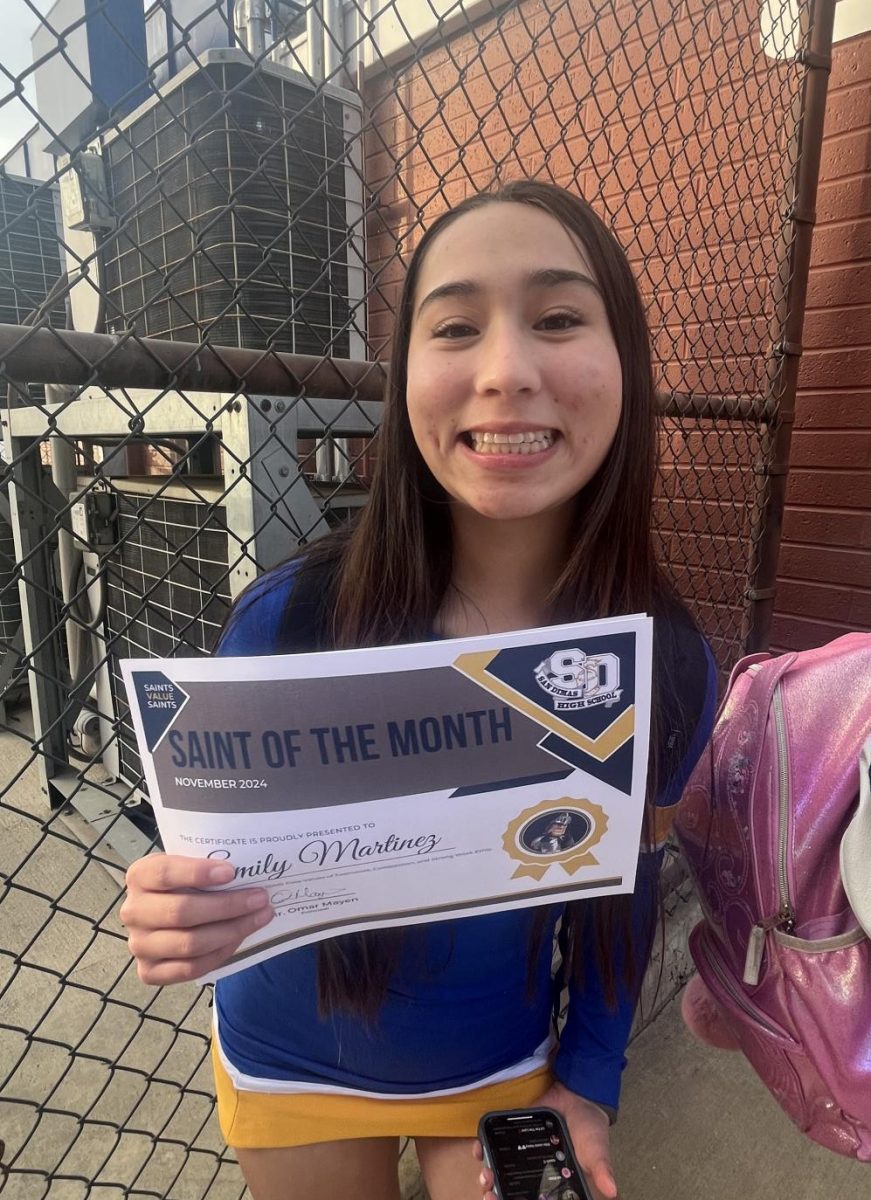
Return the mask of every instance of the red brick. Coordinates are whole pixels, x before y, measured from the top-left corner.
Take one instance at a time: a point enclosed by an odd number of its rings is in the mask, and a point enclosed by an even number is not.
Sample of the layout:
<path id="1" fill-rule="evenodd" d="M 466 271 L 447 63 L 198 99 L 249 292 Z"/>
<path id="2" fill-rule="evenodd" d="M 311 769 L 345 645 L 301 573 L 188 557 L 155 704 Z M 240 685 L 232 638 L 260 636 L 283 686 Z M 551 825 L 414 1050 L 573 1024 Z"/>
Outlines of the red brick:
<path id="1" fill-rule="evenodd" d="M 827 98 L 824 131 L 824 137 L 830 137 L 842 133 L 857 130 L 871 125 L 871 93 L 866 79 L 846 89 L 838 90 L 830 87 Z"/>
<path id="2" fill-rule="evenodd" d="M 833 47 L 833 67 L 829 82 L 829 91 L 833 93 L 844 87 L 850 87 L 866 82 L 871 76 L 871 34 L 866 34 L 860 37 L 854 38 Z"/>
<path id="3" fill-rule="evenodd" d="M 770 634 L 770 646 L 773 652 L 781 652 L 787 650 L 807 650 L 822 646 L 852 630 L 850 625 L 809 619 L 798 616 L 787 616 L 777 611 L 773 617 Z"/>
<path id="4" fill-rule="evenodd" d="M 818 546 L 797 546 L 785 543 L 781 546 L 778 575 L 783 579 L 802 580 L 849 587 L 871 589 L 871 555 L 863 550 L 841 550 Z"/>
<path id="5" fill-rule="evenodd" d="M 822 428 L 871 429 L 871 391 L 815 392 L 800 391 L 796 401 L 796 428 Z"/>
<path id="6" fill-rule="evenodd" d="M 862 129 L 842 135 L 834 139 L 824 141 L 821 155 L 820 174 L 823 179 L 830 180 L 871 171 L 871 141 L 866 130 Z"/>
<path id="7" fill-rule="evenodd" d="M 802 339 L 806 354 L 817 348 L 848 347 L 860 345 L 871 346 L 871 304 L 867 305 L 829 310 L 816 310 L 805 313 Z"/>
<path id="8" fill-rule="evenodd" d="M 744 591 L 746 587 L 746 579 L 743 571 L 731 573 L 714 569 L 696 569 L 688 568 L 680 562 L 669 561 L 670 574 L 681 594 L 703 596 L 706 602 L 713 605 L 723 605 L 737 608 L 742 604 Z"/>
<path id="9" fill-rule="evenodd" d="M 690 263 L 693 283 L 698 280 L 707 285 L 725 282 L 744 285 L 745 291 L 758 289 L 760 280 L 764 283 L 773 273 L 774 240 L 771 235 L 760 239 L 744 241 L 732 244 L 726 243 L 711 247 L 701 246 L 686 254 L 686 258 Z"/>
<path id="10" fill-rule="evenodd" d="M 871 173 L 858 178 L 834 181 L 821 181 L 819 185 L 816 206 L 818 227 L 823 227 L 826 223 L 871 215 Z"/>
<path id="11" fill-rule="evenodd" d="M 712 207 L 706 203 L 690 207 L 686 205 L 686 212 L 674 214 L 671 225 L 676 236 L 693 245 L 728 243 L 734 244 L 749 238 L 755 239 L 771 233 L 772 223 L 769 211 L 765 205 L 760 203 L 760 197 L 745 194 L 734 198 L 729 203 Z"/>
<path id="12" fill-rule="evenodd" d="M 710 0 L 686 0 L 685 7 L 689 15 L 697 26 L 705 30 L 711 35 L 722 36 L 722 32 L 733 30 L 735 34 L 747 39 L 756 38 L 758 43 L 758 19 L 759 7 L 755 0 L 735 0 L 729 5 L 712 5 Z"/>
<path id="13" fill-rule="evenodd" d="M 814 232 L 813 247 L 813 263 L 829 266 L 839 263 L 849 263 L 871 256 L 871 216 L 864 219 L 854 219 L 845 224 L 818 227 Z M 871 144 L 871 129 L 867 134 Z M 871 163 L 869 163 L 869 173 L 871 173 Z"/>
<path id="14" fill-rule="evenodd" d="M 752 498 L 756 483 L 755 477 L 749 472 L 742 469 L 722 466 L 715 470 L 698 470 L 696 464 L 676 463 L 662 473 L 662 492 L 666 499 L 687 503 L 699 501 L 728 507 L 737 504 L 743 505 Z M 712 506 L 711 515 L 716 510 Z"/>
<path id="15" fill-rule="evenodd" d="M 832 470 L 824 471 L 799 468 L 789 474 L 789 495 L 792 503 L 811 506 L 821 506 L 842 508 L 871 509 L 871 475 L 863 471 L 850 471 Z"/>
<path id="16" fill-rule="evenodd" d="M 733 283 L 717 283 L 688 281 L 683 288 L 670 290 L 664 289 L 651 293 L 642 286 L 642 292 L 649 303 L 651 320 L 655 323 L 672 324 L 679 320 L 694 320 L 698 322 L 715 322 L 760 315 L 767 302 L 761 290 L 747 289 L 738 290 Z"/>
<path id="17" fill-rule="evenodd" d="M 781 165 L 776 157 L 764 156 L 755 161 L 735 163 L 731 161 L 707 162 L 701 170 L 698 163 L 692 177 L 699 204 L 715 208 L 733 204 L 745 197 L 758 197 L 761 202 L 768 200 L 766 207 L 775 205 L 783 189 Z"/>
<path id="18" fill-rule="evenodd" d="M 666 561 L 683 564 L 687 569 L 741 571 L 746 568 L 747 556 L 747 547 L 743 539 L 724 535 L 708 536 L 701 534 L 690 539 L 675 532 L 664 529 L 657 532 L 658 557 Z"/>
<path id="19" fill-rule="evenodd" d="M 703 354 L 696 360 L 686 357 L 679 363 L 669 364 L 669 375 L 676 369 L 680 371 L 680 382 L 671 383 L 675 389 L 702 393 L 710 395 L 746 394 L 757 390 L 760 382 L 761 372 L 759 359 L 737 356 L 724 359 Z"/>
<path id="20" fill-rule="evenodd" d="M 808 281 L 807 304 L 808 309 L 829 308 L 866 302 L 871 293 L 871 261 L 813 271 Z"/>
<path id="21" fill-rule="evenodd" d="M 715 656 L 719 664 L 727 669 L 742 655 L 742 628 L 746 606 L 715 606 L 698 597 L 703 595 L 703 580 L 690 595 L 684 594 L 684 598 L 688 603 L 711 644 Z"/>
<path id="22" fill-rule="evenodd" d="M 716 321 L 699 322 L 694 320 L 687 320 L 669 327 L 670 333 L 675 334 L 680 330 L 685 334 L 688 345 L 694 348 L 696 353 L 705 352 L 718 356 L 751 354 L 758 357 L 767 353 L 770 342 L 770 328 L 768 319 L 763 317 L 742 316 Z"/>
<path id="23" fill-rule="evenodd" d="M 814 351 L 802 359 L 800 374 L 800 387 L 817 390 L 829 387 L 851 387 L 860 388 L 871 387 L 871 348 L 865 347 Z"/>
<path id="24" fill-rule="evenodd" d="M 846 587 L 840 587 L 803 581 L 779 579 L 777 587 L 777 610 L 783 613 L 808 617 L 823 621 L 834 621 L 852 624 L 856 596 L 860 598 L 859 607 L 861 608 L 861 593 L 857 593 Z M 871 593 L 868 593 L 867 601 L 871 601 Z M 869 606 L 869 617 L 871 617 L 871 606 Z"/>
<path id="25" fill-rule="evenodd" d="M 851 429 L 841 432 L 822 432 L 802 430 L 794 431 L 791 443 L 790 463 L 792 468 L 835 468 L 845 470 L 871 468 L 871 431 Z"/>
<path id="26" fill-rule="evenodd" d="M 677 496 L 666 497 L 660 494 L 656 498 L 654 506 L 656 525 L 664 531 L 675 531 L 696 537 L 718 536 L 727 537 L 746 537 L 749 529 L 749 516 L 741 507 L 730 503 L 718 505 L 710 501 L 692 500 Z"/>
<path id="27" fill-rule="evenodd" d="M 787 504 L 783 524 L 783 537 L 785 541 L 803 542 L 820 546 L 841 547 L 850 547 L 871 551 L 871 512 L 862 512 L 857 510 L 801 508 L 792 503 L 788 489 Z"/>

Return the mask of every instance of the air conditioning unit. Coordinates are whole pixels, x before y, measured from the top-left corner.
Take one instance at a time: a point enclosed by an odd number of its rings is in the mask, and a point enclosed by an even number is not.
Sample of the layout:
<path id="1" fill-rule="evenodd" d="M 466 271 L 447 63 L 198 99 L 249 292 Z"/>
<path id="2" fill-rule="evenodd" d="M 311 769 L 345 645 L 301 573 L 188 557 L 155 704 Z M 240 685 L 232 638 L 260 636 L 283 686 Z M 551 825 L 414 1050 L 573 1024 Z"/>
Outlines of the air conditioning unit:
<path id="1" fill-rule="evenodd" d="M 97 796 L 75 771 L 56 770 L 50 786 L 90 819 L 111 820 L 113 793 L 124 812 L 131 799 L 147 799 L 141 791 L 141 767 L 119 667 L 120 659 L 210 654 L 232 602 L 258 574 L 288 557 L 301 541 L 309 541 L 347 520 L 365 500 L 369 459 L 364 452 L 380 421 L 381 403 L 216 394 L 126 390 L 124 407 L 111 401 L 104 390 L 89 387 L 74 403 L 52 407 L 59 434 L 79 445 L 79 473 L 71 502 L 71 519 L 84 563 L 80 586 L 92 631 L 92 662 L 98 664 L 91 710 L 98 715 L 100 755 L 105 774 Z M 326 439 L 328 430 L 358 452 L 340 486 L 319 487 L 305 472 L 308 450 Z M 45 414 L 12 410 L 13 433 L 25 437 Z M 141 414 L 141 441 L 129 441 L 129 421 L 132 410 Z M 184 473 L 169 473 L 180 458 L 189 465 Z M 58 714 L 46 713 L 40 720 L 47 726 Z"/>
<path id="2" fill-rule="evenodd" d="M 361 111 L 358 97 L 330 84 L 316 88 L 303 74 L 270 62 L 253 69 L 245 51 L 219 48 L 203 52 L 199 63 L 177 74 L 103 142 L 109 195 L 122 225 L 104 246 L 107 330 L 118 334 L 130 329 L 144 336 L 338 357 L 363 357 L 365 342 Z"/>
<path id="3" fill-rule="evenodd" d="M 211 48 L 91 149 L 103 157 L 108 203 L 120 220 L 99 245 L 107 332 L 350 358 L 366 357 L 361 124 L 360 99 L 331 84 L 313 85 L 300 73 L 273 62 L 253 66 L 244 51 Z M 355 448 L 378 427 L 381 404 L 325 399 L 87 388 L 71 403 L 49 406 L 57 435 L 86 448 L 79 463 L 92 462 L 78 480 L 83 567 L 97 673 L 95 697 L 104 780 L 61 763 L 61 746 L 43 783 L 54 804 L 71 803 L 125 855 L 143 852 L 134 835 L 124 835 L 127 806 L 140 785 L 140 766 L 118 667 L 121 657 L 210 653 L 229 603 L 261 572 L 347 517 L 366 497 L 361 478 L 343 464 L 364 456 Z M 149 474 L 140 461 L 148 443 L 168 448 L 213 443 L 215 461 L 179 478 Z M 321 446 L 328 434 L 338 439 L 323 481 L 306 480 L 303 446 Z M 46 414 L 15 410 L 10 415 L 13 445 L 44 436 Z M 37 729 L 58 730 L 63 696 L 38 697 Z M 88 527 L 90 495 L 99 492 L 102 509 L 95 514 L 98 536 Z M 141 442 L 130 443 L 131 418 L 135 413 Z"/>
<path id="4" fill-rule="evenodd" d="M 208 654 L 214 647 L 231 604 L 231 579 L 237 560 L 243 556 L 238 540 L 227 527 L 227 513 L 221 497 L 220 481 L 198 481 L 192 488 L 173 485 L 160 478 L 114 479 L 111 491 L 115 541 L 104 557 L 102 631 L 105 660 L 98 677 L 97 708 L 104 721 L 103 763 L 111 777 L 136 790 L 143 774 L 119 665 L 120 659 L 146 657 L 190 657 Z"/>
<path id="5" fill-rule="evenodd" d="M 61 276 L 60 229 L 58 188 L 27 178 L 14 176 L 0 170 L 0 323 L 19 325 L 44 301 Z M 54 327 L 63 328 L 67 322 L 63 297 L 49 310 L 48 319 Z"/>

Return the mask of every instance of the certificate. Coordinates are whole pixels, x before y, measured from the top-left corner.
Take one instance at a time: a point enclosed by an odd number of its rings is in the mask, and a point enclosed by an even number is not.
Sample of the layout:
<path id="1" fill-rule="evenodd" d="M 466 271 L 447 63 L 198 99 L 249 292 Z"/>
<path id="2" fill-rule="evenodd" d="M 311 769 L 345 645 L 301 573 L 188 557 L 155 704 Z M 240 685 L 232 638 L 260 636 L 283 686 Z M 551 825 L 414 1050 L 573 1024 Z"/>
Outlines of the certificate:
<path id="1" fill-rule="evenodd" d="M 650 718 L 652 621 L 647 616 L 630 616 L 488 636 L 379 648 L 263 657 L 124 661 L 122 668 L 152 804 L 166 851 L 231 863 L 236 873 L 229 887 L 261 886 L 269 890 L 274 920 L 244 942 L 213 980 L 289 949 L 348 932 L 496 912 L 507 908 L 632 891 L 638 859 L 646 785 Z"/>

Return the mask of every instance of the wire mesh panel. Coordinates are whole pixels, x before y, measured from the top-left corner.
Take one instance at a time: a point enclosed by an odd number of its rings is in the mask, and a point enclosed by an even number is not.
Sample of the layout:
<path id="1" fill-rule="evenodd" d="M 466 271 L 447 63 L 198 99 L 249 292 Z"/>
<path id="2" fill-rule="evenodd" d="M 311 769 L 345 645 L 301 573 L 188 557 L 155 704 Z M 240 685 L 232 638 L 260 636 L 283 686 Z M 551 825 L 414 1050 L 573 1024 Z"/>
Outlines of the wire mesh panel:
<path id="1" fill-rule="evenodd" d="M 646 302 L 663 414 L 655 532 L 661 560 L 707 632 L 723 672 L 763 629 L 794 379 L 832 5 L 808 0 L 361 0 L 301 3 L 207 0 L 65 0 L 51 8 L 10 0 L 26 40 L 2 65 L 0 112 L 14 113 L 22 134 L 0 175 L 0 371 L 5 395 L 3 480 L 0 484 L 0 842 L 5 883 L 0 924 L 0 1127 L 7 1196 L 240 1197 L 243 1182 L 214 1122 L 208 1054 L 209 993 L 186 986 L 153 993 L 138 983 L 116 913 L 123 866 L 156 842 L 117 664 L 126 656 L 209 654 L 231 603 L 256 575 L 357 513 L 364 503 L 376 458 L 384 369 L 399 290 L 413 247 L 440 211 L 479 189 L 527 175 L 582 193 L 623 243 Z"/>

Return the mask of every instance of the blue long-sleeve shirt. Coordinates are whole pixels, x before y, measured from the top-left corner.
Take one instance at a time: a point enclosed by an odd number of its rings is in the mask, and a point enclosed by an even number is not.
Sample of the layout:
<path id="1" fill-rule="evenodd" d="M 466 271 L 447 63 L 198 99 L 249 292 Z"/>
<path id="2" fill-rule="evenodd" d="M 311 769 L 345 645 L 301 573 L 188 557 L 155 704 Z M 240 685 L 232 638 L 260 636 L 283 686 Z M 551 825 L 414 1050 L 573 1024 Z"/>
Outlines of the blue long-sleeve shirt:
<path id="1" fill-rule="evenodd" d="M 564 906 L 550 906 L 530 984 L 528 952 L 536 909 L 530 908 L 412 926 L 405 931 L 400 963 L 388 986 L 386 1000 L 374 1025 L 338 1011 L 323 1019 L 316 1014 L 317 947 L 299 947 L 219 981 L 216 986 L 217 1027 L 222 1055 L 238 1086 L 261 1090 L 338 1090 L 392 1097 L 443 1094 L 526 1073 L 553 1056 L 555 983 L 552 977 L 554 936 Z M 621 1074 L 637 996 L 620 983 L 616 1010 L 607 1005 L 592 938 L 588 934 L 583 949 L 583 984 L 570 983 L 568 1011 L 553 1064 L 556 1076 L 573 1092 L 612 1109 L 618 1105 Z M 690 731 L 657 799 L 669 807 L 676 802 L 710 732 L 715 706 L 716 674 L 709 647 L 688 624 L 679 635 L 680 668 L 673 675 L 688 696 L 677 703 Z M 296 572 L 292 563 L 260 578 L 235 608 L 216 652 L 224 656 L 263 655 L 285 649 L 285 612 Z M 632 917 L 642 945 L 655 903 L 654 855 L 641 855 Z M 614 946 L 619 977 L 621 947 Z"/>

